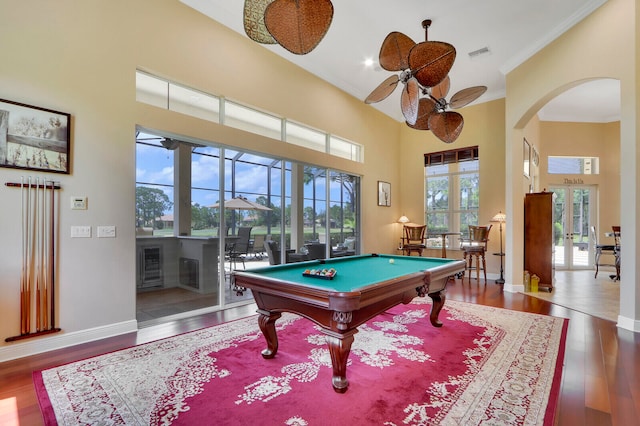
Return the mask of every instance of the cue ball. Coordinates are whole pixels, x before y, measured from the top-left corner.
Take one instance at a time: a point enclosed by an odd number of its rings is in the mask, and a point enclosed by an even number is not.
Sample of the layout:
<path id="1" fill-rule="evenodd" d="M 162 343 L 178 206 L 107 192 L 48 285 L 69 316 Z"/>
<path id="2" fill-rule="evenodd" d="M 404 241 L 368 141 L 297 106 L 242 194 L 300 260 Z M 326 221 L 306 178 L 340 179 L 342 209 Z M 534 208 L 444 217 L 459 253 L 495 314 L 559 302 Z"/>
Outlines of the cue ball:
<path id="1" fill-rule="evenodd" d="M 389 263 L 392 264 L 395 262 L 394 259 L 389 259 Z"/>

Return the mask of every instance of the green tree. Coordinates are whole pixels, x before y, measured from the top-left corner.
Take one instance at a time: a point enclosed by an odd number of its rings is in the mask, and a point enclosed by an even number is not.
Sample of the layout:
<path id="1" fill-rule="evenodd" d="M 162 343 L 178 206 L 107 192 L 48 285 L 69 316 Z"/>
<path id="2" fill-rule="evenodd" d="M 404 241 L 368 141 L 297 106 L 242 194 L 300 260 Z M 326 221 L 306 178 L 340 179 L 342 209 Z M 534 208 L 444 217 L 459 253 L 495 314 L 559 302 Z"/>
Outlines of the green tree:
<path id="1" fill-rule="evenodd" d="M 217 221 L 212 208 L 201 206 L 197 203 L 193 204 L 191 209 L 192 219 L 192 225 L 193 229 L 198 230 L 206 229 L 210 228 L 214 228 Z"/>
<path id="2" fill-rule="evenodd" d="M 155 220 L 163 215 L 165 211 L 170 209 L 173 205 L 168 196 L 161 189 L 139 186 L 136 189 L 136 220 L 137 226 L 150 226 L 155 227 Z"/>

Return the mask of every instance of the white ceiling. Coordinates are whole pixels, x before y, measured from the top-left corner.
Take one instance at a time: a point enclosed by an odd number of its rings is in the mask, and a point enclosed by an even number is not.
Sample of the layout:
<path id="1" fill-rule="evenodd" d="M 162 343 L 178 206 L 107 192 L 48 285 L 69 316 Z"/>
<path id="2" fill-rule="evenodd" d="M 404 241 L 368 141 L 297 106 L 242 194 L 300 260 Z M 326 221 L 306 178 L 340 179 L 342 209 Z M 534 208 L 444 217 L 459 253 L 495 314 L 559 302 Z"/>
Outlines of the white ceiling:
<path id="1" fill-rule="evenodd" d="M 402 32 L 417 42 L 425 41 L 424 19 L 431 19 L 433 23 L 428 31 L 428 40 L 448 42 L 455 46 L 457 53 L 456 60 L 450 73 L 451 85 L 449 96 L 466 87 L 483 85 L 489 88 L 475 103 L 480 103 L 505 97 L 505 75 L 607 1 L 603 0 L 397 0 L 333 0 L 334 14 L 331 26 L 325 37 L 315 49 L 306 55 L 294 55 L 278 45 L 263 45 L 268 49 L 338 87 L 363 101 L 373 89 L 392 73 L 380 68 L 378 64 L 379 49 L 386 35 L 393 31 Z M 618 80 L 607 79 L 586 83 L 564 93 L 545 106 L 539 113 L 540 120 L 606 122 L 619 120 L 620 89 Z M 243 0 L 179 0 L 246 37 L 243 27 Z M 371 106 L 399 121 L 404 121 L 400 109 L 400 90 L 398 87 L 390 97 Z M 490 53 L 471 58 L 468 53 L 487 47 Z M 373 67 L 364 66 L 367 59 L 374 59 Z"/>

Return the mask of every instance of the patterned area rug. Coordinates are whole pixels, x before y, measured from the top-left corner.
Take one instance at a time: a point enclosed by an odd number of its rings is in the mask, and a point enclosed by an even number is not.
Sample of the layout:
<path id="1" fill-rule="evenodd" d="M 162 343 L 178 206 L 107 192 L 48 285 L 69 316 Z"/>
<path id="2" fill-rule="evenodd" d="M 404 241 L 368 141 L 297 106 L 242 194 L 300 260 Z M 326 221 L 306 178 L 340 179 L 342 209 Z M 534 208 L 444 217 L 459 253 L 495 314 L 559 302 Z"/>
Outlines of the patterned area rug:
<path id="1" fill-rule="evenodd" d="M 427 425 L 552 425 L 558 398 L 568 320 L 448 300 L 440 316 L 444 327 L 435 329 L 429 322 L 430 300 L 416 299 L 411 304 L 398 306 L 360 326 L 351 350 L 347 372 L 350 385 L 346 394 L 334 393 L 331 383 L 331 362 L 324 336 L 311 321 L 287 313 L 278 320 L 279 351 L 274 359 L 264 360 L 259 353 L 266 345 L 254 316 L 34 373 L 34 382 L 46 424 L 161 425 L 229 424 L 308 425 L 414 424 Z"/>

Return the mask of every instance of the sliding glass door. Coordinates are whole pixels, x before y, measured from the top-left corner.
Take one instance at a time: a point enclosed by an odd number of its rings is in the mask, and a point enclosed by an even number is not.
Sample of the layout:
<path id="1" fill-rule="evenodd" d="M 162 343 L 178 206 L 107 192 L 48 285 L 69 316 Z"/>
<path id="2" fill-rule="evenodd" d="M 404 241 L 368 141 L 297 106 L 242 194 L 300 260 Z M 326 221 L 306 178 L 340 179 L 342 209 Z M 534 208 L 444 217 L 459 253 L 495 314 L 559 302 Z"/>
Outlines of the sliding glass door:
<path id="1" fill-rule="evenodd" d="M 180 140 L 140 131 L 136 140 L 136 220 L 138 321 L 147 323 L 197 310 L 213 310 L 253 302 L 250 291 L 238 294 L 231 283 L 232 271 L 308 259 L 308 245 L 322 246 L 320 258 L 356 254 L 360 252 L 359 216 L 360 177 L 331 170 L 223 147 L 193 142 L 185 137 Z M 273 248 L 266 241 L 276 242 Z M 243 200 L 251 204 L 237 204 Z"/>

